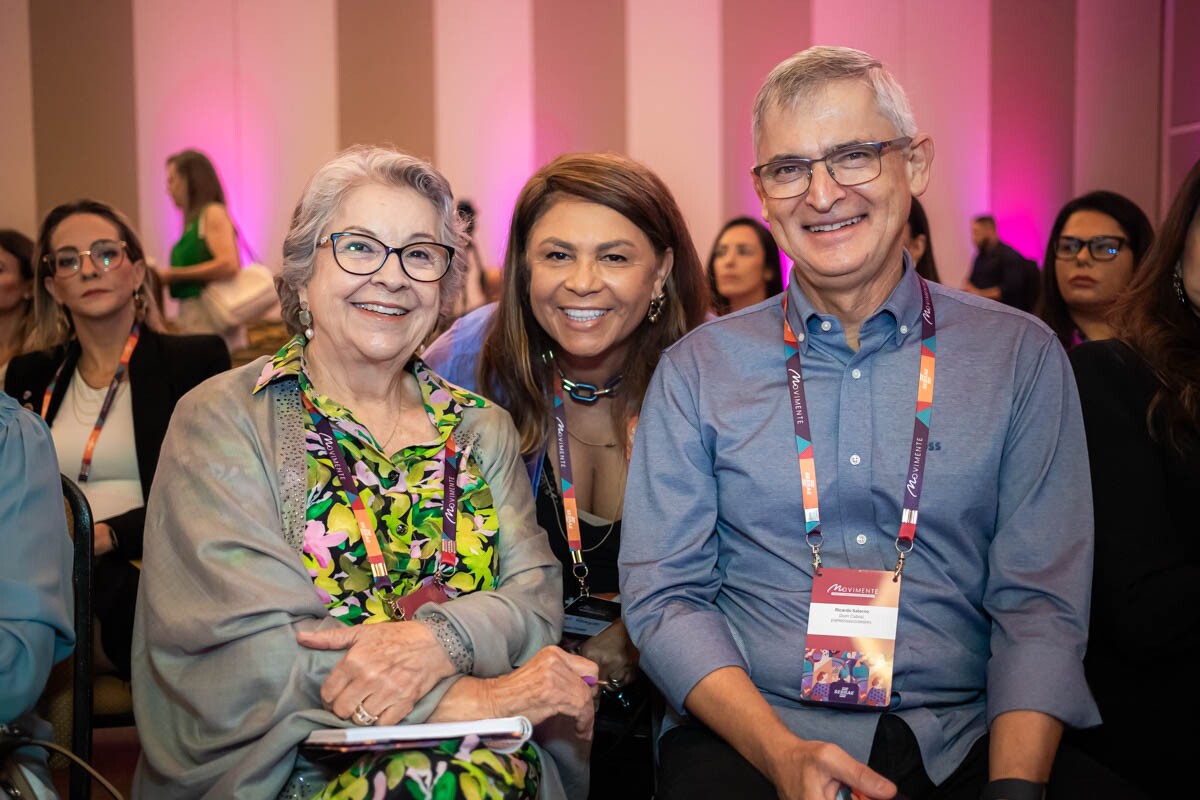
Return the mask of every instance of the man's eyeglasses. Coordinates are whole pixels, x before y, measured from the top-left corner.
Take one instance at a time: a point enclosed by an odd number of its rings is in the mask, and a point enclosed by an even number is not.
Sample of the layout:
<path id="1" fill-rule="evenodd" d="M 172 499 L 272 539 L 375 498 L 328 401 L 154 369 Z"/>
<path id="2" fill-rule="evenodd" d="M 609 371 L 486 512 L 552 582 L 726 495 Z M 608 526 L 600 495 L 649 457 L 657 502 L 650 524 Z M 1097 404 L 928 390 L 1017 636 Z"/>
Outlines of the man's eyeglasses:
<path id="1" fill-rule="evenodd" d="M 65 247 L 43 256 L 42 261 L 49 266 L 58 277 L 67 277 L 78 274 L 83 264 L 83 256 L 88 256 L 97 270 L 101 272 L 107 272 L 120 266 L 124 261 L 123 255 L 126 245 L 124 241 L 106 240 L 98 240 L 93 242 L 88 250 L 80 251 L 72 247 Z"/>
<path id="2" fill-rule="evenodd" d="M 849 187 L 866 183 L 878 177 L 881 172 L 881 158 L 884 151 L 890 148 L 905 148 L 912 142 L 911 137 L 900 137 L 889 141 L 859 143 L 836 149 L 825 157 L 816 159 L 794 158 L 784 158 L 756 166 L 752 170 L 767 197 L 774 199 L 787 199 L 803 195 L 810 189 L 814 165 L 824 162 L 832 179 L 840 185 Z"/>
<path id="3" fill-rule="evenodd" d="M 1123 237 L 1113 236 L 1098 236 L 1085 240 L 1076 237 L 1062 236 L 1056 241 L 1055 250 L 1057 259 L 1066 260 L 1076 258 L 1079 252 L 1086 246 L 1092 258 L 1096 261 L 1105 262 L 1114 260 L 1128 241 Z"/>
<path id="4" fill-rule="evenodd" d="M 449 269 L 455 252 L 454 248 L 434 242 L 415 242 L 399 247 L 391 247 L 369 235 L 347 232 L 337 232 L 323 237 L 317 242 L 319 248 L 329 244 L 332 248 L 335 262 L 345 272 L 361 276 L 370 275 L 380 270 L 393 253 L 397 254 L 403 272 L 411 279 L 420 282 L 435 282 L 441 279 Z"/>

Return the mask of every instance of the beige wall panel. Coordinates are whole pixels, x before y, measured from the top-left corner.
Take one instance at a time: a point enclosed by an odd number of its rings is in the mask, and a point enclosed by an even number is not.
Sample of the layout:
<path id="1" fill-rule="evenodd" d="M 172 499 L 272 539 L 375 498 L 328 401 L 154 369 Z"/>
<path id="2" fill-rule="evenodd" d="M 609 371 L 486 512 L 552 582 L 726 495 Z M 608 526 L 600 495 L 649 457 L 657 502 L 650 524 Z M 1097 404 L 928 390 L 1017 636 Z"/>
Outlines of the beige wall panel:
<path id="1" fill-rule="evenodd" d="M 14 228 L 33 238 L 39 221 L 36 201 L 35 160 L 33 125 L 32 75 L 28 0 L 0 0 L 0 116 L 0 176 L 5 190 L 0 193 L 0 228 Z"/>

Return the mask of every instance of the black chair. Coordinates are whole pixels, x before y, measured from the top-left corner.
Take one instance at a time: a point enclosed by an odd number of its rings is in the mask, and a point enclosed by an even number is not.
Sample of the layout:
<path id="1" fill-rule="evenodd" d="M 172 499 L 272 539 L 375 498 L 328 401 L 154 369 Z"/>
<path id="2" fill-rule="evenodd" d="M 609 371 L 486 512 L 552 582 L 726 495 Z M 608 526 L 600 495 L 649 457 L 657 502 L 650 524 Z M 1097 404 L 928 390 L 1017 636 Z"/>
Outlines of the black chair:
<path id="1" fill-rule="evenodd" d="M 94 522 L 89 504 L 79 487 L 65 475 L 61 475 L 62 486 L 74 548 L 73 584 L 75 601 L 74 618 L 76 645 L 71 663 L 72 711 L 70 745 L 72 752 L 81 759 L 90 763 L 92 754 L 92 646 L 93 634 L 91 604 L 92 566 L 94 549 L 93 534 Z M 81 766 L 70 764 L 69 800 L 87 800 L 91 794 L 91 778 Z"/>

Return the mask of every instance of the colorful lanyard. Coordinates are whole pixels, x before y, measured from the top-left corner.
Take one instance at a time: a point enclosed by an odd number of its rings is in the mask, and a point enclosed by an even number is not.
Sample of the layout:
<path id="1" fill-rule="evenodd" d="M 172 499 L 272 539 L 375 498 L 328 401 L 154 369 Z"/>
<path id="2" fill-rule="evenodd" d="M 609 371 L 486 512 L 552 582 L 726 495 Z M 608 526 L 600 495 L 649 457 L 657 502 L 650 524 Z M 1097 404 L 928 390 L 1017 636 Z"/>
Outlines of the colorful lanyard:
<path id="1" fill-rule="evenodd" d="M 896 541 L 899 558 L 896 565 L 894 580 L 899 578 L 907 555 L 912 549 L 915 538 L 932 414 L 936 353 L 936 330 L 934 310 L 928 285 L 923 278 L 918 278 L 922 296 L 922 333 L 920 367 L 914 427 L 900 529 Z M 787 319 L 787 294 L 783 298 L 784 322 L 784 347 L 787 363 L 788 381 L 801 477 L 807 544 L 812 550 L 814 571 L 819 572 L 821 539 L 819 501 L 809 415 L 804 392 L 798 341 Z"/>
<path id="2" fill-rule="evenodd" d="M 581 596 L 586 597 L 590 595 L 587 579 L 589 571 L 584 558 L 580 525 L 578 517 L 578 506 L 574 487 L 569 445 L 567 439 L 564 391 L 560 382 L 555 382 L 555 395 L 553 404 L 560 486 L 568 547 L 571 555 L 573 574 L 579 583 Z"/>
<path id="3" fill-rule="evenodd" d="M 389 576 L 373 523 L 361 498 L 361 493 L 341 450 L 328 419 L 316 409 L 306 394 L 301 392 L 304 406 L 316 428 L 323 447 L 334 466 L 336 480 L 350 502 L 367 554 L 374 583 L 386 608 L 388 600 L 394 591 L 394 586 Z M 444 466 L 442 530 L 439 568 L 434 581 L 442 585 L 455 570 L 458 505 L 458 483 L 459 459 L 454 437 L 452 433 L 447 439 L 440 457 Z"/>
<path id="4" fill-rule="evenodd" d="M 140 324 L 135 322 L 126 342 L 117 368 L 106 394 L 98 416 L 84 448 L 80 469 L 77 479 L 77 483 L 87 483 L 96 446 L 119 387 L 128 370 L 128 366 L 140 336 Z M 46 420 L 53 393 L 67 361 L 64 361 L 58 368 L 44 394 L 41 415 Z"/>

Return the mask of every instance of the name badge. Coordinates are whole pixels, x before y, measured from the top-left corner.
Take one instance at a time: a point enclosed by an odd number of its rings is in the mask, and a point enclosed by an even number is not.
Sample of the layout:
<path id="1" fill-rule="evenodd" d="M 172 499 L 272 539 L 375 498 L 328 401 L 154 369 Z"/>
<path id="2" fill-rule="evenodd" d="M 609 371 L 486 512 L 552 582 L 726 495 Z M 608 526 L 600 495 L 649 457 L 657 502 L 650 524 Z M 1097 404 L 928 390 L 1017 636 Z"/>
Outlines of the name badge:
<path id="1" fill-rule="evenodd" d="M 581 639 L 586 639 L 603 631 L 621 616 L 621 603 L 591 596 L 577 598 L 568 605 L 564 612 L 563 631 L 566 636 Z"/>
<path id="2" fill-rule="evenodd" d="M 802 699 L 808 702 L 841 707 L 884 710 L 890 703 L 900 590 L 901 584 L 891 571 L 823 568 L 814 580 L 802 669 Z"/>

